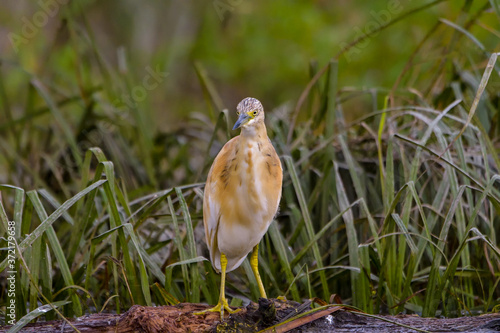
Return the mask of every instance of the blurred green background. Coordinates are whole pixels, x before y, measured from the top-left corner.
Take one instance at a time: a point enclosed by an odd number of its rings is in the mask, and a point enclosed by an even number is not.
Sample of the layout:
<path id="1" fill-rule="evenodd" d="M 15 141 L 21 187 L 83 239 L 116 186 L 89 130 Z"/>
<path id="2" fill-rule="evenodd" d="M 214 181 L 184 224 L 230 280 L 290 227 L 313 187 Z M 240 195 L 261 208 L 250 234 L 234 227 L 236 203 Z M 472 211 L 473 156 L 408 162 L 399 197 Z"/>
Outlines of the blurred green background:
<path id="1" fill-rule="evenodd" d="M 146 98 L 140 101 L 141 111 L 152 115 L 155 121 L 147 124 L 154 130 L 174 130 L 193 111 L 207 113 L 199 81 L 194 70 L 194 62 L 200 62 L 213 80 L 225 106 L 233 111 L 238 101 L 247 96 L 254 96 L 260 99 L 269 110 L 285 103 L 295 103 L 308 80 L 308 63 L 313 59 L 322 66 L 342 50 L 343 46 L 371 29 L 421 5 L 414 1 L 402 0 L 380 1 L 253 1 L 239 0 L 193 1 L 60 1 L 55 14 L 30 37 L 20 43 L 16 53 L 9 39 L 9 34 L 23 35 L 24 18 L 33 23 L 33 16 L 42 9 L 41 3 L 59 3 L 55 0 L 33 1 L 5 0 L 0 5 L 0 52 L 2 60 L 2 74 L 15 117 L 21 116 L 26 91 L 18 89 L 20 81 L 26 80 L 28 75 L 34 75 L 56 87 L 62 87 L 69 96 L 81 85 L 101 86 L 106 83 L 99 69 L 100 60 L 113 71 L 130 74 L 132 84 L 139 84 L 146 74 L 146 67 L 159 68 L 169 75 L 158 87 L 147 92 Z M 440 18 L 456 21 L 464 5 L 464 1 L 442 1 L 428 9 L 420 12 L 369 39 L 352 51 L 339 57 L 339 83 L 346 87 L 391 87 L 402 70 L 408 58 L 422 39 Z M 491 11 L 481 14 L 480 21 L 474 23 L 470 31 L 489 50 L 498 46 L 499 36 L 489 31 L 498 27 L 498 17 Z M 430 69 L 434 61 L 450 40 L 449 27 L 440 26 L 433 43 L 425 46 L 425 57 L 420 57 L 415 65 Z M 359 115 L 367 112 L 367 105 L 354 104 L 346 115 Z M 486 1 L 471 1 L 469 11 L 474 14 L 487 3 Z M 418 78 L 409 76 L 404 83 L 413 85 Z M 94 47 L 102 58 L 98 59 L 91 54 Z M 74 117 L 80 116 L 75 109 Z"/>

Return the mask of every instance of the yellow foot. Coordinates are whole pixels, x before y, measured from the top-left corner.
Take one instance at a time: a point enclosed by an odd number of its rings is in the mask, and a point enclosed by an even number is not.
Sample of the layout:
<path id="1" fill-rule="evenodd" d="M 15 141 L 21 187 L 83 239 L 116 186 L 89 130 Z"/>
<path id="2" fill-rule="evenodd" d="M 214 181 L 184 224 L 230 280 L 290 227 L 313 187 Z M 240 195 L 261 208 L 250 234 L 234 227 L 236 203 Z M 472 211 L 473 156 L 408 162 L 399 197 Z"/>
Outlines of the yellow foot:
<path id="1" fill-rule="evenodd" d="M 229 306 L 227 300 L 223 299 L 225 300 L 219 300 L 218 304 L 212 308 L 198 312 L 193 313 L 193 314 L 198 315 L 205 314 L 203 313 L 210 312 L 220 312 L 221 318 L 222 321 L 224 318 L 224 310 L 227 310 L 228 313 L 232 314 L 237 312 L 241 310 L 241 309 L 232 310 Z"/>

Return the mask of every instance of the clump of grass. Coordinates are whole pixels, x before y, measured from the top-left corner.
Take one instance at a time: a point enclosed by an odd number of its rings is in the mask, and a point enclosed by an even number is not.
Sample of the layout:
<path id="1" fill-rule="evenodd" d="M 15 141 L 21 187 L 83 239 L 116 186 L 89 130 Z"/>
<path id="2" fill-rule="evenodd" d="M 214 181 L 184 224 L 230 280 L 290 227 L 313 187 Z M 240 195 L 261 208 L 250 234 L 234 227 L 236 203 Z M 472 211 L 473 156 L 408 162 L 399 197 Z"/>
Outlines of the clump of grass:
<path id="1" fill-rule="evenodd" d="M 424 48 L 431 49 L 437 40 L 425 35 L 392 89 L 343 87 L 337 76 L 343 65 L 334 59 L 321 70 L 311 63 L 311 81 L 294 110 L 286 106 L 269 113 L 269 133 L 282 159 L 285 174 L 281 211 L 261 243 L 261 276 L 270 297 L 284 295 L 297 301 L 315 296 L 328 300 L 332 292 L 340 295 L 344 301 L 370 313 L 416 313 L 426 316 L 453 316 L 491 311 L 500 304 L 500 250 L 497 244 L 500 233 L 500 163 L 498 94 L 490 75 L 499 68 L 496 55 L 479 46 L 479 52 L 462 50 L 471 43 L 477 45 L 467 20 L 461 26 L 442 19 L 436 30 L 449 34 L 454 42 L 434 61 L 425 62 Z M 217 302 L 219 277 L 212 269 L 203 243 L 202 200 L 203 180 L 214 155 L 230 135 L 229 111 L 222 109 L 219 95 L 202 64 L 196 66 L 207 101 L 216 110 L 211 120 L 198 116 L 177 133 L 150 134 L 142 121 L 124 119 L 112 101 L 124 90 L 131 88 L 117 86 L 108 78 L 119 74 L 102 63 L 88 63 L 99 70 L 106 85 L 90 86 L 67 95 L 61 87 L 52 87 L 35 76 L 24 77 L 27 106 L 21 118 L 14 118 L 9 110 L 1 129 L 20 128 L 20 132 L 8 132 L 0 142 L 2 177 L 8 185 L 1 185 L 0 216 L 2 236 L 6 233 L 8 220 L 16 222 L 17 317 L 43 315 L 47 319 L 105 311 L 122 312 L 134 304 L 163 305 L 184 302 Z M 227 285 L 234 304 L 256 300 L 259 294 L 247 260 L 235 274 L 229 274 Z M 368 98 L 372 112 L 356 120 L 346 120 L 345 111 L 352 104 L 365 105 Z M 0 240 L 0 271 L 6 272 L 6 236 Z M 129 111 L 134 120 L 148 115 L 138 108 Z M 95 52 L 93 59 L 102 58 L 95 46 L 76 39 Z M 56 125 L 35 126 L 41 119 L 56 121 Z"/>

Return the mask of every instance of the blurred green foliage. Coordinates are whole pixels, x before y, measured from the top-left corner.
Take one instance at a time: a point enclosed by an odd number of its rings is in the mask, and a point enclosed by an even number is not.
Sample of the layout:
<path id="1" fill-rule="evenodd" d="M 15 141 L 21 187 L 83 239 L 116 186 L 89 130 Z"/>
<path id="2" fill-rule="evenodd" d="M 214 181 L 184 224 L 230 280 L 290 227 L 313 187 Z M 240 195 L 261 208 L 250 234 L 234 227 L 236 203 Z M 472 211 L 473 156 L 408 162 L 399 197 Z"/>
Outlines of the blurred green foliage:
<path id="1" fill-rule="evenodd" d="M 17 89 L 23 78 L 23 71 L 36 75 L 55 86 L 65 86 L 68 93 L 75 92 L 75 87 L 106 84 L 99 71 L 97 60 L 90 55 L 92 48 L 98 49 L 103 61 L 114 71 L 130 73 L 132 85 L 140 82 L 146 73 L 144 68 L 158 66 L 170 74 L 166 81 L 148 94 L 140 106 L 142 110 L 158 120 L 149 124 L 155 129 L 173 129 L 193 111 L 205 112 L 200 87 L 193 66 L 193 61 L 198 61 L 205 66 L 228 108 L 233 109 L 238 101 L 247 96 L 256 96 L 270 107 L 296 101 L 308 77 L 308 64 L 312 59 L 323 65 L 341 51 L 342 47 L 366 32 L 418 7 L 420 3 L 405 0 L 371 1 L 276 1 L 221 0 L 200 2 L 190 1 L 175 2 L 153 1 L 138 3 L 131 1 L 72 1 L 67 5 L 60 5 L 56 15 L 48 20 L 27 43 L 19 44 L 19 51 L 15 52 L 9 40 L 9 33 L 21 35 L 26 21 L 33 22 L 33 16 L 43 9 L 39 3 L 58 3 L 54 0 L 34 1 L 11 1 L 0 3 L 0 19 L 2 23 L 0 51 L 4 64 L 3 74 L 7 83 L 8 95 L 14 101 L 22 101 L 26 90 Z M 418 43 L 442 17 L 455 22 L 463 15 L 463 1 L 442 1 L 426 10 L 419 12 L 372 37 L 347 54 L 340 56 L 339 81 L 343 86 L 364 87 L 391 87 Z M 498 36 L 488 30 L 498 27 L 498 17 L 491 11 L 480 10 L 488 1 L 471 1 L 466 9 L 470 15 L 480 12 L 480 21 L 474 23 L 470 30 L 489 51 L 498 45 Z M 450 27 L 440 26 L 432 43 L 427 44 L 426 57 L 419 59 L 418 65 L 430 70 L 433 62 L 450 41 Z M 351 106 L 356 115 L 366 113 L 367 104 Z M 413 85 L 417 78 L 408 76 L 403 83 Z M 123 54 L 125 65 L 120 69 L 119 54 Z"/>

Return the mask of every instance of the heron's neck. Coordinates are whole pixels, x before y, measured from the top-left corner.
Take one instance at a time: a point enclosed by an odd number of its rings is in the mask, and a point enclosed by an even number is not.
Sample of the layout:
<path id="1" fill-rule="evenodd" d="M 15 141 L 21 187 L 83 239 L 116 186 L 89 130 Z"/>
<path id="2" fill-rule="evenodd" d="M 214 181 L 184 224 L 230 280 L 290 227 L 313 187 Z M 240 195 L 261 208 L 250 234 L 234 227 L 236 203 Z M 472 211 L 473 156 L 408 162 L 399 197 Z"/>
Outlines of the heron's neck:
<path id="1" fill-rule="evenodd" d="M 266 127 L 263 121 L 252 126 L 244 127 L 242 127 L 241 134 L 242 137 L 247 140 L 255 140 L 259 139 L 262 140 L 267 139 L 267 132 Z"/>

